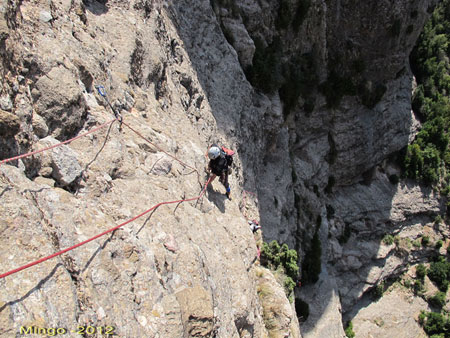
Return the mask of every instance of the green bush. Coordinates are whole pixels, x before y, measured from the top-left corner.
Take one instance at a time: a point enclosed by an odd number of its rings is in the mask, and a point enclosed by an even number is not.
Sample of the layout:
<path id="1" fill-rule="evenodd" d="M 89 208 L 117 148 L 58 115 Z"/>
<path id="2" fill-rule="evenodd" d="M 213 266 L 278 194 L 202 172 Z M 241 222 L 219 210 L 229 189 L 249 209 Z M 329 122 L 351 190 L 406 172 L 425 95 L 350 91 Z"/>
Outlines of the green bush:
<path id="1" fill-rule="evenodd" d="M 450 263 L 443 257 L 439 257 L 438 261 L 430 263 L 430 267 L 427 271 L 427 276 L 434 282 L 441 291 L 447 291 L 449 283 L 448 280 L 450 276 Z"/>
<path id="2" fill-rule="evenodd" d="M 391 234 L 387 234 L 383 237 L 382 242 L 386 245 L 392 245 L 394 242 L 394 236 L 391 235 Z"/>
<path id="3" fill-rule="evenodd" d="M 430 240 L 429 236 L 424 235 L 421 240 L 422 245 L 424 246 L 428 246 L 430 244 Z"/>
<path id="4" fill-rule="evenodd" d="M 419 315 L 418 320 L 419 324 L 423 326 L 424 322 L 425 324 L 426 316 L 426 312 L 423 310 L 422 309 Z"/>
<path id="5" fill-rule="evenodd" d="M 425 289 L 422 281 L 420 280 L 416 280 L 414 283 L 414 285 L 413 290 L 416 295 L 421 296 L 422 296 L 425 291 Z"/>
<path id="6" fill-rule="evenodd" d="M 296 284 L 292 278 L 288 276 L 285 279 L 284 283 L 284 287 L 287 295 L 290 295 L 291 293 L 294 289 Z"/>
<path id="7" fill-rule="evenodd" d="M 418 239 L 417 239 L 413 241 L 412 244 L 415 248 L 420 248 L 421 246 L 421 241 Z"/>
<path id="8" fill-rule="evenodd" d="M 384 293 L 385 289 L 385 285 L 384 281 L 383 281 L 376 285 L 376 286 L 373 290 L 373 295 L 375 299 L 378 299 L 382 297 Z"/>
<path id="9" fill-rule="evenodd" d="M 350 338 L 354 338 L 355 336 L 355 332 L 353 330 L 353 325 L 351 321 L 349 321 L 347 326 L 345 330 L 345 333 L 346 337 Z"/>
<path id="10" fill-rule="evenodd" d="M 427 272 L 426 267 L 425 268 L 424 264 L 421 263 L 417 265 L 416 270 L 416 277 L 422 281 L 423 281 L 425 276 Z"/>
<path id="11" fill-rule="evenodd" d="M 262 246 L 261 255 L 261 264 L 270 268 L 274 270 L 282 270 L 286 276 L 284 279 L 284 286 L 287 294 L 289 295 L 293 290 L 295 286 L 295 280 L 297 280 L 299 270 L 297 252 L 294 250 L 289 248 L 287 244 L 283 244 L 281 247 L 276 240 L 274 240 L 268 244 L 269 243 L 264 242 Z"/>
<path id="12" fill-rule="evenodd" d="M 437 337 L 448 337 L 448 332 L 450 332 L 450 323 L 448 317 L 441 314 L 442 313 L 430 312 L 423 312 L 419 317 L 419 322 L 423 327 L 425 332 L 430 336 L 437 335 Z"/>
<path id="13" fill-rule="evenodd" d="M 437 292 L 434 296 L 429 299 L 429 303 L 434 306 L 440 309 L 446 304 L 446 293 L 442 292 Z"/>
<path id="14" fill-rule="evenodd" d="M 403 284 L 406 288 L 410 288 L 412 287 L 412 283 L 411 279 L 405 279 L 403 282 Z"/>

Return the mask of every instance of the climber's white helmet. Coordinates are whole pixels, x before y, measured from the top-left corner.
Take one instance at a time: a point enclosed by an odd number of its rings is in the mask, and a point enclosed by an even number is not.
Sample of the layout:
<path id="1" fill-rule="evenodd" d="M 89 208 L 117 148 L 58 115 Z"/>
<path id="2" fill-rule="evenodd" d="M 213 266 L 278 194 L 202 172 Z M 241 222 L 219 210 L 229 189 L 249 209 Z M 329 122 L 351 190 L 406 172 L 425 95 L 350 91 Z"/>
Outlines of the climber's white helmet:
<path id="1" fill-rule="evenodd" d="M 220 149 L 216 146 L 212 146 L 208 151 L 208 157 L 212 160 L 213 160 L 219 157 L 220 153 Z"/>

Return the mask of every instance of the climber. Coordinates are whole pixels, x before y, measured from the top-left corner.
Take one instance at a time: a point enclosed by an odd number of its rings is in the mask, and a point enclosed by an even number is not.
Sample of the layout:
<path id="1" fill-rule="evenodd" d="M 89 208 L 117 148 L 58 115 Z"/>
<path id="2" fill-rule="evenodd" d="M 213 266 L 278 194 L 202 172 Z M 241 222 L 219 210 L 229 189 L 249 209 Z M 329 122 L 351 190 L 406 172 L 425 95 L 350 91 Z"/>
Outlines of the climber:
<path id="1" fill-rule="evenodd" d="M 219 148 L 215 143 L 208 149 L 208 156 L 210 160 L 208 166 L 207 171 L 212 173 L 213 175 L 211 179 L 211 183 L 215 178 L 217 176 L 219 176 L 219 181 L 223 184 L 226 189 L 226 194 L 227 198 L 231 200 L 231 190 L 228 181 L 228 177 L 231 170 L 230 166 L 233 162 L 232 156 L 233 152 L 223 147 Z"/>
<path id="2" fill-rule="evenodd" d="M 252 221 L 248 221 L 249 226 L 253 233 L 254 233 L 260 229 L 261 229 L 261 227 L 258 222 L 257 220 L 250 220 Z"/>

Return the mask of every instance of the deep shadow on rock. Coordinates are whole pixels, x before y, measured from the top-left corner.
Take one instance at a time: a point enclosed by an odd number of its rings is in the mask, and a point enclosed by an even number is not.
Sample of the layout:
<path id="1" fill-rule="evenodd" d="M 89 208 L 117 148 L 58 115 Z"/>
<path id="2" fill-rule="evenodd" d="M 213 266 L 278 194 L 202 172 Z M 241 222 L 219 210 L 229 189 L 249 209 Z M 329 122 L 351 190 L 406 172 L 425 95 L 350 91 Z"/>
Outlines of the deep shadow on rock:
<path id="1" fill-rule="evenodd" d="M 104 14 L 108 12 L 108 9 L 107 4 L 108 0 L 83 0 L 83 4 L 85 5 L 85 8 L 95 15 L 100 15 Z"/>
<path id="2" fill-rule="evenodd" d="M 387 175 L 383 173 L 377 178 L 364 174 L 375 170 L 388 156 L 404 147 L 408 142 L 413 129 L 411 110 L 412 75 L 409 70 L 408 57 L 427 15 L 422 9 L 428 2 L 412 5 L 408 1 L 391 2 L 384 7 L 363 6 L 359 8 L 338 8 L 342 4 L 335 2 L 325 5 L 331 7 L 310 15 L 306 20 L 318 23 L 315 32 L 303 32 L 301 41 L 288 33 L 282 37 L 296 53 L 314 52 L 320 81 L 327 81 L 331 59 L 340 58 L 339 51 L 346 50 L 341 44 L 345 41 L 351 46 L 349 53 L 355 53 L 367 66 L 367 71 L 360 76 L 366 81 L 386 84 L 386 89 L 376 102 L 367 103 L 357 95 L 341 97 L 339 107 L 331 108 L 319 91 L 315 92 L 315 107 L 306 114 L 300 100 L 288 117 L 283 115 L 284 102 L 280 102 L 277 92 L 263 95 L 249 84 L 239 60 L 242 47 L 235 47 L 231 31 L 222 31 L 221 20 L 229 19 L 245 28 L 251 37 L 264 35 L 267 45 L 273 40 L 274 27 L 253 23 L 251 17 L 267 18 L 258 22 L 276 21 L 277 6 L 270 2 L 221 9 L 215 2 L 201 1 L 194 4 L 179 1 L 170 6 L 174 14 L 173 19 L 208 99 L 221 136 L 231 140 L 238 151 L 239 163 L 244 179 L 239 186 L 258 193 L 260 214 L 266 240 L 276 239 L 295 246 L 302 257 L 308 248 L 313 234 L 311 230 L 318 216 L 330 218 L 330 223 L 322 231 L 323 263 L 326 272 L 316 284 L 299 291 L 300 298 L 303 292 L 322 294 L 320 303 L 311 310 L 311 315 L 304 327 L 303 336 L 316 337 L 318 332 L 327 332 L 330 336 L 343 334 L 340 302 L 344 301 L 343 312 L 349 311 L 361 295 L 387 276 L 382 273 L 373 275 L 371 268 L 382 269 L 379 264 L 385 257 L 378 257 L 384 232 L 397 231 L 401 223 L 392 226 L 393 209 L 403 207 L 394 201 L 399 191 L 388 182 Z M 420 17 L 414 19 L 414 33 L 395 39 L 389 37 L 385 30 L 394 8 L 407 12 L 418 10 L 414 6 L 420 7 Z M 345 267 L 347 273 L 358 278 L 348 278 L 334 266 L 339 259 L 330 257 L 338 251 L 348 253 L 345 259 L 351 256 L 352 245 L 358 242 L 362 245 L 356 249 L 367 255 L 360 261 L 350 259 Z M 338 243 L 346 226 L 354 230 L 347 244 Z M 337 64 L 343 67 L 351 67 L 351 55 L 346 55 Z M 348 30 L 335 29 L 341 20 L 350 23 Z M 345 204 L 353 202 L 362 204 L 350 211 Z M 379 202 L 372 206 L 363 195 Z M 414 221 L 407 217 L 401 225 Z M 365 189 L 375 180 L 376 187 Z M 363 26 L 369 17 L 371 27 Z M 328 304 L 335 308 L 331 314 L 328 310 Z M 364 242 L 372 248 L 364 251 Z M 335 215 L 327 215 L 327 211 L 332 209 Z"/>
<path id="3" fill-rule="evenodd" d="M 209 184 L 206 191 L 207 193 L 207 197 L 209 201 L 214 203 L 214 204 L 222 213 L 226 213 L 225 206 L 225 201 L 228 200 L 228 199 L 225 194 L 220 192 L 220 191 L 215 190 L 212 186 L 212 184 Z"/>

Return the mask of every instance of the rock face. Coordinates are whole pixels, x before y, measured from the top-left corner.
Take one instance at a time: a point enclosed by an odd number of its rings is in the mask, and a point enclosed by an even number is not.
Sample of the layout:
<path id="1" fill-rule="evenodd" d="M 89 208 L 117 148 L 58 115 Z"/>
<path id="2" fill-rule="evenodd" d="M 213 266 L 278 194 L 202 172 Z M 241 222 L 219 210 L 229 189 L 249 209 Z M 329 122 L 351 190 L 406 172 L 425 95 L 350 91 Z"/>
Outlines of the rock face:
<path id="1" fill-rule="evenodd" d="M 74 328 L 78 325 L 114 326 L 116 335 L 130 337 L 232 337 L 301 336 L 294 310 L 268 270 L 262 279 L 254 269 L 257 251 L 255 241 L 238 206 L 243 190 L 255 192 L 258 209 L 251 217 L 260 219 L 266 241 L 276 239 L 296 249 L 303 262 L 316 230 L 322 242 L 322 272 L 317 283 L 298 289 L 295 296 L 310 302 L 310 315 L 301 332 L 305 337 L 343 336 L 342 315 L 350 314 L 377 283 L 403 271 L 405 265 L 427 255 L 404 244 L 428 232 L 437 238 L 443 233 L 431 221 L 443 208 L 439 195 L 408 181 L 393 182 L 391 176 L 401 174 L 394 155 L 414 137 L 419 125 L 411 112 L 412 77 L 407 58 L 436 0 L 386 1 L 356 5 L 350 1 L 293 0 L 195 1 L 160 2 L 151 0 L 111 1 L 54 0 L 45 2 L 0 1 L 0 67 L 4 78 L 0 102 L 0 155 L 2 159 L 67 140 L 114 118 L 110 106 L 123 117 L 124 125 L 117 121 L 95 133 L 47 153 L 0 166 L 0 203 L 4 222 L 0 231 L 2 270 L 9 270 L 80 242 L 136 216 L 157 203 L 198 196 L 204 183 L 205 151 L 210 143 L 221 143 L 237 151 L 231 182 L 233 201 L 226 200 L 223 187 L 216 179 L 200 200 L 173 206 L 164 206 L 102 238 L 52 260 L 0 280 L 0 335 L 17 335 L 21 326 Z M 257 291 L 262 280 L 272 289 L 268 298 Z M 386 246 L 381 240 L 387 234 L 395 235 L 398 243 Z M 96 85 L 104 85 L 105 98 L 96 93 Z M 275 324 L 266 320 L 274 313 L 279 313 Z M 266 308 L 276 303 L 278 311 Z"/>
<path id="2" fill-rule="evenodd" d="M 47 152 L 37 156 L 41 156 L 40 163 L 42 167 L 40 170 L 41 176 L 46 176 L 50 174 L 60 186 L 66 186 L 72 183 L 82 175 L 82 169 L 77 159 L 77 155 L 69 146 L 63 145 L 62 146 L 54 148 Z M 50 136 L 47 136 L 39 141 L 35 146 L 35 150 L 39 150 L 57 145 L 59 141 Z"/>
<path id="3" fill-rule="evenodd" d="M 206 164 L 204 153 L 211 141 L 226 143 L 225 134 L 218 131 L 208 100 L 177 31 L 171 9 L 149 1 L 124 2 L 120 1 L 53 1 L 44 3 L 24 2 L 5 2 L 4 9 L 9 35 L 4 42 L 2 70 L 7 74 L 5 92 L 12 105 L 4 108 L 1 118 L 3 158 L 22 152 L 47 148 L 113 119 L 105 99 L 94 92 L 97 84 L 105 85 L 108 100 L 123 117 L 126 124 L 119 126 L 118 122 L 68 144 L 0 168 L 0 192 L 2 219 L 1 240 L 2 273 L 81 242 L 126 221 L 161 201 L 171 201 L 198 196 L 206 179 L 203 170 Z M 112 327 L 115 334 L 125 337 L 268 337 L 263 317 L 263 304 L 257 293 L 258 278 L 251 271 L 257 262 L 255 241 L 238 206 L 242 172 L 237 169 L 230 179 L 237 201 L 226 200 L 224 189 L 216 179 L 200 200 L 161 207 L 130 224 L 79 248 L 1 280 L 0 307 L 1 336 L 18 335 L 21 330 L 55 328 L 74 330 L 79 326 Z M 287 309 L 279 318 L 285 335 L 301 337 L 294 310 L 280 285 L 276 289 L 277 301 Z M 181 159 L 189 168 L 174 160 L 169 154 Z M 237 168 L 242 165 L 236 157 Z"/>
<path id="4" fill-rule="evenodd" d="M 389 337 L 393 334 L 397 337 L 427 337 L 417 322 L 417 319 L 421 310 L 429 310 L 427 302 L 420 298 L 415 297 L 401 287 L 397 287 L 387 294 L 379 301 L 361 311 L 354 323 L 354 331 L 357 337 Z"/>

